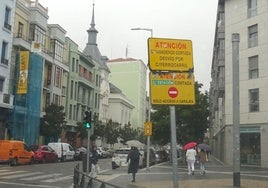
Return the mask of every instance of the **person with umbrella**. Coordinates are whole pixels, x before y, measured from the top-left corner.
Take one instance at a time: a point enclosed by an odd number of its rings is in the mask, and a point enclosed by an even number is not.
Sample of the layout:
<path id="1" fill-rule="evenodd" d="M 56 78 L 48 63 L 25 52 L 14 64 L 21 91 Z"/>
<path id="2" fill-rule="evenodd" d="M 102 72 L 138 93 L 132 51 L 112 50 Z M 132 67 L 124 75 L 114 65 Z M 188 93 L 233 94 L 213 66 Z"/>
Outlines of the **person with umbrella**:
<path id="1" fill-rule="evenodd" d="M 193 165 L 195 165 L 196 155 L 197 154 L 195 148 L 193 147 L 189 149 L 187 149 L 186 154 L 186 159 L 188 167 L 188 172 L 189 176 L 190 174 L 194 175 L 195 166 Z"/>
<path id="2" fill-rule="evenodd" d="M 203 175 L 205 174 L 205 163 L 207 160 L 207 155 L 204 149 L 197 148 L 199 149 L 198 155 L 200 164 L 200 174 Z"/>
<path id="3" fill-rule="evenodd" d="M 127 157 L 127 161 L 126 161 L 127 163 L 130 159 L 130 163 L 128 169 L 128 173 L 132 173 L 132 182 L 135 182 L 136 173 L 137 173 L 139 167 L 139 163 L 140 155 L 141 155 L 138 149 L 136 148 L 138 147 L 132 146 L 130 151 Z"/>

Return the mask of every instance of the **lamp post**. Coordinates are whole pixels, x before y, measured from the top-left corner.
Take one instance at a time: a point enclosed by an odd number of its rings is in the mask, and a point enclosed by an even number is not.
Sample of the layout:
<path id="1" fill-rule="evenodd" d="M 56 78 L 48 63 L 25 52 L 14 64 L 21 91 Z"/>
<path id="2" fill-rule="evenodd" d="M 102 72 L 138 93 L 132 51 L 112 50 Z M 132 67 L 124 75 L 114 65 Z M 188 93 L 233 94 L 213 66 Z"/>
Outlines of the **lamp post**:
<path id="1" fill-rule="evenodd" d="M 149 170 L 149 166 L 150 152 L 150 136 L 147 136 L 147 153 L 146 168 L 147 172 Z M 152 38 L 153 36 L 153 29 L 149 28 L 131 28 L 131 30 L 138 30 L 149 31 L 151 35 Z M 149 107 L 148 112 L 148 122 L 150 122 L 151 116 L 150 118 L 151 114 L 151 104 L 150 95 L 149 97 L 149 105 L 148 109 Z M 149 78 L 149 75 L 148 76 Z"/>

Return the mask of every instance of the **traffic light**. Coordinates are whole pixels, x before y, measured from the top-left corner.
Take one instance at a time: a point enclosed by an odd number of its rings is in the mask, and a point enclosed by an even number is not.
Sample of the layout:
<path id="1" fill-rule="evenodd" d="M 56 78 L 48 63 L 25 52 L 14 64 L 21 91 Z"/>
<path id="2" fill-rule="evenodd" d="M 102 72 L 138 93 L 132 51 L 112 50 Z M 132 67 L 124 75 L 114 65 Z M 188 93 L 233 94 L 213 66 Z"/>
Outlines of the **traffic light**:
<path id="1" fill-rule="evenodd" d="M 90 129 L 91 127 L 91 111 L 85 111 L 84 124 L 84 125 L 86 129 Z"/>

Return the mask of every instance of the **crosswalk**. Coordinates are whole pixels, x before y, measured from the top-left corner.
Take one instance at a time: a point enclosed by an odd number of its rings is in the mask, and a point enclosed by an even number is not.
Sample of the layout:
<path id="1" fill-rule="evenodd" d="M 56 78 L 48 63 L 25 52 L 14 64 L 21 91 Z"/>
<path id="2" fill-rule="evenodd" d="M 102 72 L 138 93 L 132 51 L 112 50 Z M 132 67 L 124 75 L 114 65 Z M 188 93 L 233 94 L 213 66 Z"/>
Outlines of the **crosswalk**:
<path id="1" fill-rule="evenodd" d="M 20 171 L 12 171 L 8 169 L 0 169 L 0 181 L 3 180 L 13 180 L 11 179 L 26 181 L 37 181 L 45 183 L 54 183 L 63 181 L 70 180 L 73 178 L 73 175 L 66 175 L 59 173 L 51 173 L 47 174 L 46 172 L 38 172 Z"/>

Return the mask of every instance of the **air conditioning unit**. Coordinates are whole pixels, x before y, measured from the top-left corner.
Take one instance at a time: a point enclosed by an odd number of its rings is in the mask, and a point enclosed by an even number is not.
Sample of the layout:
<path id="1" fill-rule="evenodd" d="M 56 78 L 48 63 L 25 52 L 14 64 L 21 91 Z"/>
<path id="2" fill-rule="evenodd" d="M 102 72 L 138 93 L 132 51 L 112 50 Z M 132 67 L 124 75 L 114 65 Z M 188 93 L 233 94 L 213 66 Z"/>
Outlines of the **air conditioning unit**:
<path id="1" fill-rule="evenodd" d="M 32 41 L 31 50 L 31 52 L 35 52 L 40 53 L 42 51 L 41 47 L 41 43 L 40 42 Z"/>

